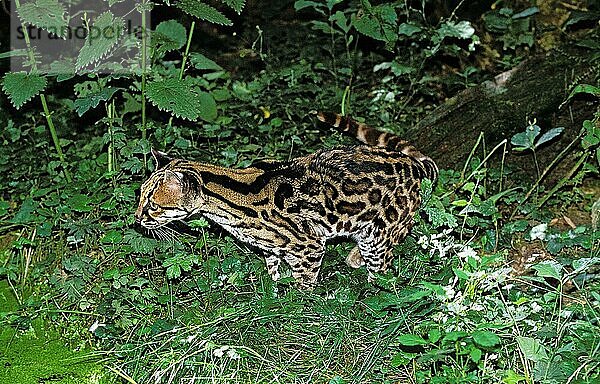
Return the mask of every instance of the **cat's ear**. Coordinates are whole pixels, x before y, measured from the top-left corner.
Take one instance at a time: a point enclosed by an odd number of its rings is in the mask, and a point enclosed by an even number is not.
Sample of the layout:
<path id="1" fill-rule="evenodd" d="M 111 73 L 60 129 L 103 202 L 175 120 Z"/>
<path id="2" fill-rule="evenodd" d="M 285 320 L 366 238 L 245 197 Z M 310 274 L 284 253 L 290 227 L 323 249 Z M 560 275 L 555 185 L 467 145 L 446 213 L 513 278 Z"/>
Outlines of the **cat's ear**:
<path id="1" fill-rule="evenodd" d="M 166 153 L 156 150 L 153 148 L 151 148 L 151 152 L 153 157 L 154 157 L 156 166 L 155 169 L 157 170 L 162 168 L 166 166 L 166 165 L 173 159 L 166 154 Z"/>

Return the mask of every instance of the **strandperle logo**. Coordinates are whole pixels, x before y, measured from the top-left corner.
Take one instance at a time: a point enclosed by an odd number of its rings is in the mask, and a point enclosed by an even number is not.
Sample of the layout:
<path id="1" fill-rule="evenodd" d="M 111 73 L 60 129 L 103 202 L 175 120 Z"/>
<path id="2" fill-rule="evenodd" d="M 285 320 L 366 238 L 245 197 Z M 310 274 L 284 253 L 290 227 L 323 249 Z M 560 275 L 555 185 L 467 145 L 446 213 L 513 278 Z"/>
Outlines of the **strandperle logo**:
<path id="1" fill-rule="evenodd" d="M 150 26 L 149 9 L 142 9 L 140 1 L 122 1 L 111 5 L 106 1 L 81 1 L 35 0 L 25 1 L 13 0 L 11 11 L 11 71 L 28 71 L 33 67 L 40 73 L 59 75 L 93 73 L 137 72 L 141 64 L 141 43 L 143 31 L 148 31 Z M 141 24 L 143 19 L 145 23 L 145 29 Z"/>

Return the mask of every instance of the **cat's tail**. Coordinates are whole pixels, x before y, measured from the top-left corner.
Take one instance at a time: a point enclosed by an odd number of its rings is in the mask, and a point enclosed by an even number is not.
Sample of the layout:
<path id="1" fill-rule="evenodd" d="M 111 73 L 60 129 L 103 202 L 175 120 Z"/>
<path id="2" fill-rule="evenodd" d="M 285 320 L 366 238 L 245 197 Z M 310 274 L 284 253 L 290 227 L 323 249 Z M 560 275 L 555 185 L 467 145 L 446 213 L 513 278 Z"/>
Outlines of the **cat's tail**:
<path id="1" fill-rule="evenodd" d="M 327 112 L 320 112 L 312 111 L 320 121 L 328 124 L 368 145 L 387 148 L 391 150 L 398 151 L 419 161 L 422 165 L 426 177 L 433 181 L 437 179 L 439 171 L 437 166 L 433 160 L 429 157 L 424 155 L 411 144 L 407 141 L 391 133 L 380 131 L 365 124 L 339 114 Z"/>

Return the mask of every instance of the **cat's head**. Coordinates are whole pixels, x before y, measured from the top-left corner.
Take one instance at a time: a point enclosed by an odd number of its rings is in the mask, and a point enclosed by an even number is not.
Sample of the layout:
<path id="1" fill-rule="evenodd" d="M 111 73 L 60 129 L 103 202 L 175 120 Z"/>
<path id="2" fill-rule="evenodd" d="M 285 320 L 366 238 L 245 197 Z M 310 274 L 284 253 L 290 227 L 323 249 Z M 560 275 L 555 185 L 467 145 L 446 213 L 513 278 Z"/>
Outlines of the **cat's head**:
<path id="1" fill-rule="evenodd" d="M 199 191 L 197 178 L 184 169 L 177 167 L 177 161 L 170 158 L 166 154 L 153 149 L 152 154 L 156 162 L 156 169 L 141 187 L 140 200 L 135 215 L 136 223 L 147 229 L 155 229 L 177 220 L 183 220 L 193 214 L 197 206 Z"/>

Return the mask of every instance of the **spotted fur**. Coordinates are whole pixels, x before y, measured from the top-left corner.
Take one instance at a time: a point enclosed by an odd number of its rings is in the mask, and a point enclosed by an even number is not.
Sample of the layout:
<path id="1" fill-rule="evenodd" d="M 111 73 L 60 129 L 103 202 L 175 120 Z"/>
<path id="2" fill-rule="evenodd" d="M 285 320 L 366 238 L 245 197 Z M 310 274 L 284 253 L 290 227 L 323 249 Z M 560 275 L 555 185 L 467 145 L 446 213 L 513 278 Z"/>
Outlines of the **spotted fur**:
<path id="1" fill-rule="evenodd" d="M 200 214 L 221 226 L 242 242 L 246 242 L 264 251 L 268 272 L 274 280 L 280 279 L 279 266 L 283 259 L 291 268 L 293 277 L 305 288 L 316 284 L 327 241 L 337 237 L 347 237 L 358 243 L 346 260 L 349 265 L 356 268 L 365 265 L 370 275 L 386 271 L 392 262 L 392 246 L 404 240 L 411 228 L 414 215 L 420 204 L 420 183 L 425 178 L 436 179 L 437 168 L 434 162 L 405 141 L 389 133 L 383 133 L 351 119 L 332 114 L 318 113 L 318 119 L 354 136 L 367 145 L 327 149 L 286 162 L 261 162 L 244 169 L 234 169 L 180 159 L 171 159 L 162 153 L 153 151 L 158 168 L 142 186 L 140 202 L 135 215 L 140 226 L 151 229 L 161 228 L 175 220 L 184 220 L 193 215 Z"/>

